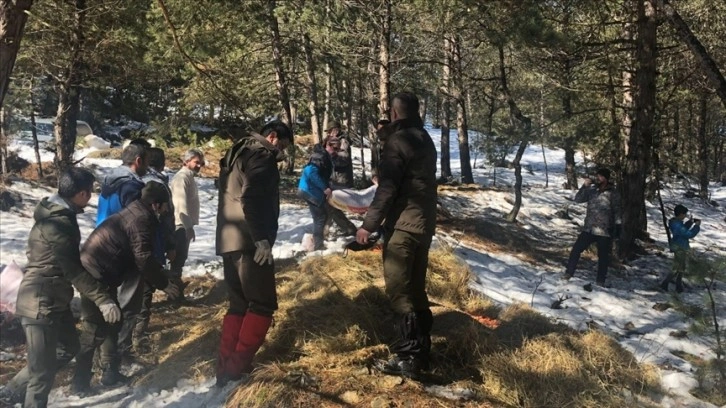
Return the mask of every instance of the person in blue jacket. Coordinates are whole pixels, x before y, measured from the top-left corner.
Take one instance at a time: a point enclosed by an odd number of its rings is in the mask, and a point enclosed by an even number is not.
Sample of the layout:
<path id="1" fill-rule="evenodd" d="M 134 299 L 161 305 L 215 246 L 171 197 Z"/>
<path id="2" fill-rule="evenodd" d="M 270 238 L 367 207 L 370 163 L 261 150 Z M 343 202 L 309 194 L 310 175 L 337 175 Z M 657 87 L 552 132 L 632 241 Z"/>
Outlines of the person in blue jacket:
<path id="1" fill-rule="evenodd" d="M 140 198 L 142 190 L 145 184 L 142 178 L 146 173 L 148 168 L 147 155 L 146 147 L 139 143 L 131 143 L 122 151 L 122 165 L 111 170 L 109 174 L 105 176 L 102 186 L 98 202 L 98 208 L 96 226 L 98 226 L 110 216 L 118 212 L 132 202 Z"/>
<path id="2" fill-rule="evenodd" d="M 674 282 L 676 286 L 676 292 L 681 293 L 684 289 L 682 279 L 683 272 L 686 272 L 690 247 L 689 240 L 697 235 L 700 230 L 701 221 L 696 219 L 683 222 L 687 216 L 688 210 L 685 206 L 678 204 L 674 209 L 675 216 L 669 220 L 669 226 L 672 236 L 670 248 L 674 255 L 673 267 L 672 270 L 661 283 L 661 287 L 664 291 L 668 291 L 670 282 Z"/>
<path id="3" fill-rule="evenodd" d="M 298 186 L 298 195 L 307 201 L 313 220 L 313 230 L 314 250 L 320 250 L 324 249 L 324 230 L 328 214 L 327 205 L 327 198 L 331 195 L 330 180 L 333 170 L 333 163 L 332 159 L 338 150 L 339 144 L 338 139 L 334 137 L 329 137 L 320 144 L 314 146 L 312 154 L 308 163 L 304 168 Z"/>

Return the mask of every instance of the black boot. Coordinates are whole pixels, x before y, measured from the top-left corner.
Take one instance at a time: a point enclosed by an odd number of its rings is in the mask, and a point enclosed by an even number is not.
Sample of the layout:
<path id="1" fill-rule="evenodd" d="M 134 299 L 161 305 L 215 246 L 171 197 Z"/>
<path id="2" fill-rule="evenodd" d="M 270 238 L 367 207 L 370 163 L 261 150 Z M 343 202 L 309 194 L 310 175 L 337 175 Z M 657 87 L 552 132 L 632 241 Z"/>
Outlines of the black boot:
<path id="1" fill-rule="evenodd" d="M 374 368 L 385 374 L 399 376 L 409 378 L 416 380 L 420 379 L 422 372 L 428 370 L 428 362 L 413 356 L 404 356 L 394 355 L 389 361 L 381 360 L 374 362 Z"/>
<path id="2" fill-rule="evenodd" d="M 677 293 L 682 293 L 684 290 L 684 285 L 682 279 L 682 275 L 681 273 L 677 273 L 675 278 L 676 290 Z"/>
<path id="3" fill-rule="evenodd" d="M 130 382 L 130 378 L 124 375 L 119 372 L 119 368 L 116 364 L 112 364 L 104 368 L 100 381 L 102 385 L 107 386 L 121 385 Z"/>

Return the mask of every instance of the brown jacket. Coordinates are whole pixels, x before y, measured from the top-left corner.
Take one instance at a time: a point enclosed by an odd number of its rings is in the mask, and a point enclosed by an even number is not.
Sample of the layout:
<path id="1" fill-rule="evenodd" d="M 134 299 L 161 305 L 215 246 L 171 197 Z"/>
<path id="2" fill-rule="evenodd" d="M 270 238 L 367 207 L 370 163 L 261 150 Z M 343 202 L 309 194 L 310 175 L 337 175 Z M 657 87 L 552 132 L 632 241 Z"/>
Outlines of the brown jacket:
<path id="1" fill-rule="evenodd" d="M 255 241 L 268 240 L 271 246 L 275 242 L 278 228 L 279 206 L 279 183 L 280 177 L 277 164 L 283 157 L 281 153 L 263 137 L 257 134 L 251 134 L 238 141 L 220 161 L 219 193 L 216 238 L 216 253 L 220 255 L 236 251 L 251 252 L 255 250 Z"/>
<path id="2" fill-rule="evenodd" d="M 101 225 L 96 228 L 85 242 L 81 251 L 81 261 L 92 275 L 110 287 L 115 288 L 121 285 L 125 281 L 134 279 L 141 274 L 154 288 L 163 289 L 169 284 L 160 263 L 153 256 L 152 246 L 160 224 L 155 213 L 149 205 L 138 200 L 133 202 L 119 212 L 106 219 Z"/>
<path id="3" fill-rule="evenodd" d="M 437 154 L 433 141 L 423 127 L 423 122 L 418 118 L 413 119 L 402 119 L 388 125 L 379 168 L 379 185 L 373 201 L 368 210 L 362 228 L 374 233 L 385 218 L 385 228 L 390 231 L 397 229 L 413 233 L 433 235 L 435 231 L 436 215 L 437 187 L 435 178 Z"/>
<path id="4" fill-rule="evenodd" d="M 28 263 L 19 288 L 16 315 L 37 319 L 54 312 L 70 311 L 70 303 L 74 295 L 73 285 L 82 294 L 99 305 L 113 301 L 107 294 L 108 288 L 87 272 L 81 264 L 79 249 L 81 236 L 77 222 L 76 209 L 57 195 L 41 200 L 34 212 L 35 223 L 29 233 L 27 254 Z"/>

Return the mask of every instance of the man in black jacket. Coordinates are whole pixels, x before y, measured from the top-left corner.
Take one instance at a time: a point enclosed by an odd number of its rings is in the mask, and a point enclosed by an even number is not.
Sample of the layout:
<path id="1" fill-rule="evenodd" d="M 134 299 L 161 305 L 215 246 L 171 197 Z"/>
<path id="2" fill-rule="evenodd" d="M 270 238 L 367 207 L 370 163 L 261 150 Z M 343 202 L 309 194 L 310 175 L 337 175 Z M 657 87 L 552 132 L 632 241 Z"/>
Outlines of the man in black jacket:
<path id="1" fill-rule="evenodd" d="M 229 150 L 220 162 L 219 192 L 216 239 L 216 252 L 223 257 L 224 279 L 228 290 L 229 306 L 223 322 L 217 368 L 217 384 L 221 386 L 250 372 L 254 356 L 263 343 L 272 321 L 272 315 L 278 306 L 276 292 L 272 251 L 277 235 L 279 211 L 279 185 L 280 177 L 277 165 L 284 157 L 283 152 L 292 140 L 292 132 L 287 125 L 279 121 L 274 121 L 265 125 L 259 134 L 253 133 L 242 138 Z"/>
<path id="2" fill-rule="evenodd" d="M 173 298 L 179 295 L 179 288 L 169 282 L 160 264 L 153 254 L 153 242 L 159 226 L 159 216 L 168 211 L 169 194 L 167 188 L 160 183 L 152 181 L 143 186 L 140 198 L 106 220 L 89 236 L 81 251 L 81 261 L 86 269 L 98 280 L 108 287 L 108 294 L 123 309 L 133 297 L 138 287 L 144 279 L 156 288 L 161 289 Z M 101 380 L 102 385 L 113 385 L 125 381 L 126 377 L 119 373 L 120 359 L 117 342 L 120 324 L 109 325 L 100 318 L 99 308 L 86 297 L 81 295 L 82 324 L 81 349 L 76 358 L 76 368 L 71 389 L 78 394 L 89 391 L 93 356 L 96 348 L 100 346 L 100 358 L 103 369 Z M 117 291 L 121 285 L 129 290 Z"/>
<path id="3" fill-rule="evenodd" d="M 396 355 L 391 360 L 379 363 L 375 367 L 386 373 L 414 378 L 428 368 L 431 343 L 430 332 L 433 322 L 425 287 L 429 248 L 435 231 L 436 215 L 437 189 L 435 177 L 437 154 L 434 143 L 424 127 L 418 112 L 419 104 L 417 97 L 410 93 L 400 93 L 394 97 L 391 110 L 392 122 L 385 127 L 386 140 L 382 153 L 379 168 L 379 185 L 362 226 L 357 232 L 356 239 L 359 244 L 366 244 L 371 233 L 377 231 L 383 222 L 386 233 L 383 254 L 383 263 L 386 292 L 391 301 L 393 310 L 398 314 L 399 339 L 390 346 L 390 351 Z"/>

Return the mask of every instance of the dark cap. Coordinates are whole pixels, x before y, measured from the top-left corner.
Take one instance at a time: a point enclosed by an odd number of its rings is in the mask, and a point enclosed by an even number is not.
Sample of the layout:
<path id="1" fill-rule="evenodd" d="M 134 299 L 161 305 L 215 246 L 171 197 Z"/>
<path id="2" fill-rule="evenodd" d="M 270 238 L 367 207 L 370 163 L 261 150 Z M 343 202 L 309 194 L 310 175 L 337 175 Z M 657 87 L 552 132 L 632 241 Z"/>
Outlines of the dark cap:
<path id="1" fill-rule="evenodd" d="M 342 129 L 341 124 L 338 120 L 335 120 L 331 121 L 327 129 L 324 130 L 327 132 L 335 128 Z"/>
<path id="2" fill-rule="evenodd" d="M 682 214 L 686 214 L 688 211 L 688 209 L 684 206 L 680 204 L 679 204 L 675 206 L 674 210 L 674 214 L 677 216 L 681 215 Z"/>
<path id="3" fill-rule="evenodd" d="M 160 204 L 167 203 L 170 199 L 168 190 L 164 185 L 158 182 L 154 181 L 150 181 L 146 183 L 141 192 L 141 199 L 145 202 L 151 204 L 156 203 Z"/>
<path id="4" fill-rule="evenodd" d="M 599 168 L 596 174 L 602 176 L 609 181 L 611 176 L 611 171 L 607 168 Z"/>

